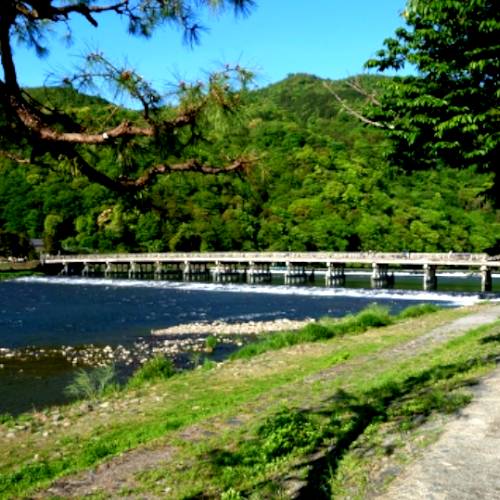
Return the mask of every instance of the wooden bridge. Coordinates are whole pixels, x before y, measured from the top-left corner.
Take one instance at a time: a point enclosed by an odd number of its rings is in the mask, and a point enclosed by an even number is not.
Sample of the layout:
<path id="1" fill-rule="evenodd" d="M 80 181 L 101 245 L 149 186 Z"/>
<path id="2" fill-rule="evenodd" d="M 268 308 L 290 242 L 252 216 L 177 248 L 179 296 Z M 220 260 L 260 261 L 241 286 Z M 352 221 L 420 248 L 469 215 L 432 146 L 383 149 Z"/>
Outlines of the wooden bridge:
<path id="1" fill-rule="evenodd" d="M 213 252 L 211 253 L 139 253 L 71 255 L 44 255 L 40 258 L 47 274 L 80 275 L 85 276 L 102 273 L 107 276 L 125 273 L 130 277 L 150 273 L 156 276 L 171 276 L 186 280 L 207 279 L 212 275 L 215 281 L 234 281 L 243 280 L 253 283 L 271 281 L 271 266 L 280 266 L 284 268 L 285 284 L 296 284 L 314 280 L 319 266 L 325 269 L 325 284 L 332 286 L 343 286 L 346 279 L 345 270 L 346 264 L 368 266 L 372 269 L 371 278 L 373 288 L 379 288 L 394 284 L 394 275 L 389 266 L 420 267 L 423 271 L 423 289 L 434 289 L 437 283 L 436 268 L 461 268 L 480 271 L 482 291 L 490 291 L 492 286 L 491 271 L 500 267 L 500 256 L 490 256 L 484 253 L 413 253 L 409 252 L 391 253 L 361 252 Z"/>

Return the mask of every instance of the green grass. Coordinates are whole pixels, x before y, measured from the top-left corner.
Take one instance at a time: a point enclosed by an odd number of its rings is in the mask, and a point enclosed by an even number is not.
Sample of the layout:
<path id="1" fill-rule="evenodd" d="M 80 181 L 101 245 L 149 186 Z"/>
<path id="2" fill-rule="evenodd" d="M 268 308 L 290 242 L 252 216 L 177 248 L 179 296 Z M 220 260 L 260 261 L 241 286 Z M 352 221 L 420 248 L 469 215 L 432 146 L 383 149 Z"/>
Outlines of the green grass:
<path id="1" fill-rule="evenodd" d="M 237 372 L 247 366 L 244 361 L 233 362 L 215 370 L 212 362 L 204 369 L 165 377 L 163 371 L 166 362 L 162 360 L 141 368 L 142 374 L 136 376 L 140 383 L 132 384 L 108 401 L 116 401 L 120 409 L 109 418 L 103 418 L 97 412 L 81 416 L 70 428 L 57 430 L 45 440 L 28 433 L 21 439 L 26 447 L 12 441 L 5 441 L 0 480 L 0 499 L 18 498 L 35 487 L 46 485 L 54 478 L 96 465 L 107 458 L 147 443 L 169 439 L 176 430 L 214 418 L 223 420 L 242 412 L 258 415 L 255 426 L 238 441 L 238 434 L 231 430 L 226 441 L 222 440 L 218 446 L 228 447 L 246 464 L 244 468 L 221 461 L 216 467 L 206 458 L 213 455 L 210 449 L 175 441 L 181 453 L 186 452 L 189 460 L 200 460 L 191 472 L 189 487 L 184 483 L 182 496 L 172 492 L 172 498 L 187 498 L 186 491 L 216 491 L 214 498 L 219 498 L 223 492 L 242 491 L 245 499 L 249 489 L 255 488 L 259 480 L 269 483 L 271 476 L 287 470 L 287 464 L 312 449 L 326 445 L 333 425 L 321 412 L 304 414 L 316 437 L 304 446 L 291 445 L 290 451 L 285 453 L 287 434 L 258 432 L 266 422 L 272 423 L 282 408 L 289 411 L 301 411 L 297 399 L 313 404 L 326 396 L 340 398 L 336 391 L 341 389 L 351 394 L 351 404 L 343 414 L 342 406 L 326 407 L 328 415 L 338 414 L 341 427 L 347 425 L 354 406 L 367 404 L 365 394 L 371 390 L 366 384 L 367 367 L 355 368 L 357 358 L 416 337 L 430 327 L 464 315 L 463 311 L 447 310 L 434 317 L 430 316 L 409 327 L 395 323 L 389 330 L 372 330 L 368 336 L 337 336 L 320 344 L 309 344 L 312 348 L 299 356 L 293 353 L 276 353 L 276 362 L 269 368 L 249 368 L 242 374 Z M 349 368 L 349 374 L 324 384 L 320 380 L 306 385 L 307 391 L 300 389 L 301 380 L 308 376 L 343 363 L 352 362 L 354 368 Z M 389 321 L 385 311 L 378 310 L 377 314 L 366 314 L 361 320 L 348 319 L 359 329 Z M 388 386 L 382 373 L 394 365 L 395 359 L 390 362 L 372 363 L 369 370 L 372 382 L 381 381 Z M 432 413 L 440 401 L 448 400 L 451 406 L 461 403 L 436 393 L 432 404 L 421 402 L 420 406 Z M 188 473 L 176 470 L 168 472 L 183 482 Z M 323 330 L 309 329 L 307 336 L 321 339 Z M 395 418 L 401 419 L 413 409 L 405 406 Z M 27 464 L 35 453 L 42 457 L 39 463 Z M 495 349 L 494 341 L 481 344 L 485 349 Z M 136 403 L 123 404 L 135 398 L 141 399 Z M 145 475 L 144 487 L 151 487 Z M 343 321 L 333 321 L 333 327 Z M 52 456 L 55 451 L 63 456 Z M 209 463 L 211 472 L 206 476 Z M 382 374 L 374 377 L 378 369 Z"/>
<path id="2" fill-rule="evenodd" d="M 406 453 L 406 444 L 426 436 L 432 441 L 433 434 L 424 435 L 424 425 L 441 415 L 452 414 L 470 402 L 472 396 L 468 388 L 495 366 L 494 358 L 500 350 L 500 335 L 491 334 L 499 331 L 499 323 L 474 330 L 460 338 L 447 343 L 432 354 L 424 353 L 418 356 L 410 363 L 382 360 L 374 366 L 375 377 L 363 377 L 367 367 L 356 368 L 338 380 L 336 390 L 329 381 L 319 384 L 323 397 L 313 401 L 308 407 L 299 407 L 300 396 L 268 411 L 263 422 L 243 430 L 238 436 L 230 435 L 202 447 L 187 444 L 182 459 L 190 462 L 189 489 L 204 498 L 219 498 L 219 492 L 230 492 L 236 498 L 280 498 L 280 478 L 289 476 L 306 478 L 309 486 L 300 494 L 305 498 L 325 499 L 352 498 L 363 499 L 373 486 L 369 480 L 375 463 L 383 459 L 393 461 L 398 466 L 413 458 Z M 171 464 L 155 472 L 171 478 L 173 484 L 179 481 L 186 485 L 188 478 Z M 148 491 L 152 484 L 146 473 L 143 477 L 143 491 Z M 186 498 L 182 490 L 172 492 L 171 499 Z M 305 390 L 297 385 L 295 393 L 299 396 Z"/>
<path id="3" fill-rule="evenodd" d="M 335 321 L 330 318 L 325 318 L 319 323 L 311 323 L 296 331 L 291 331 L 275 333 L 266 335 L 257 342 L 246 345 L 231 355 L 231 359 L 248 359 L 262 353 L 300 344 L 327 340 L 337 336 L 352 334 L 359 334 L 364 332 L 370 328 L 377 328 L 390 325 L 394 322 L 394 318 L 389 314 L 389 309 L 375 304 L 369 306 L 364 310 L 356 315 L 349 315 L 339 321 Z"/>

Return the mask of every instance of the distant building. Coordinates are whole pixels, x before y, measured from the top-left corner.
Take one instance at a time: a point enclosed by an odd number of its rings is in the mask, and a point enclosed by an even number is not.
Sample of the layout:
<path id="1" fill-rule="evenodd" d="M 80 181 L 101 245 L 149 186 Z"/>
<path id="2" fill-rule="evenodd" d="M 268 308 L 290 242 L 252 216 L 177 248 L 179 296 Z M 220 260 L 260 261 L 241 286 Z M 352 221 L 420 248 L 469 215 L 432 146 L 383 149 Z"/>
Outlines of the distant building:
<path id="1" fill-rule="evenodd" d="M 45 251 L 44 244 L 42 239 L 31 239 L 30 241 L 34 248 L 37 253 L 42 253 Z"/>

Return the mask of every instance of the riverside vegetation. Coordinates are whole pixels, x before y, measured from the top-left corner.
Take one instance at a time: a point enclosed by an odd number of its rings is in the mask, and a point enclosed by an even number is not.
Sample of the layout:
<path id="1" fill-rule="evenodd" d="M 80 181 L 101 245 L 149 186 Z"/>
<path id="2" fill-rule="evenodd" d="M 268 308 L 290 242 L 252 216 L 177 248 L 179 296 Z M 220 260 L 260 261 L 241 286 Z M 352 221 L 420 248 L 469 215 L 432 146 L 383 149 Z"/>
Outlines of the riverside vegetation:
<path id="1" fill-rule="evenodd" d="M 17 164 L 5 158 L 0 158 L 0 225 L 7 241 L 15 241 L 14 235 L 26 235 L 30 238 L 43 238 L 47 252 L 54 253 L 58 251 L 90 252 L 275 250 L 280 251 L 332 251 L 354 250 L 392 251 L 404 249 L 413 251 L 498 252 L 500 237 L 500 214 L 495 204 L 494 175 L 469 167 L 459 171 L 441 165 L 432 170 L 403 173 L 390 166 L 385 156 L 391 145 L 381 132 L 364 126 L 345 111 L 324 86 L 324 81 L 312 75 L 295 74 L 278 83 L 247 93 L 248 126 L 229 135 L 215 132 L 201 153 L 207 162 L 221 152 L 230 157 L 236 151 L 251 151 L 259 160 L 244 174 L 199 175 L 192 172 L 173 172 L 158 179 L 156 183 L 136 196 L 122 196 L 76 173 L 64 161 L 48 169 L 26 164 Z M 96 121 L 107 116 L 115 106 L 101 98 L 83 95 L 69 88 L 29 89 L 38 102 L 49 102 L 75 116 L 90 114 Z M 348 105 L 356 109 L 363 107 L 364 98 L 340 81 L 328 83 Z M 112 177 L 117 175 L 117 159 L 96 150 L 93 154 L 101 170 Z M 122 155 L 120 161 L 130 175 L 138 175 L 142 166 Z M 361 79 L 365 88 L 375 90 L 386 78 L 367 75 Z M 134 115 L 135 111 L 117 109 L 113 118 L 118 121 Z M 145 163 L 163 154 L 151 145 Z"/>
<path id="2" fill-rule="evenodd" d="M 466 332 L 453 327 L 431 336 L 433 329 L 492 306 L 485 304 L 467 308 L 437 311 L 431 306 L 410 307 L 396 318 L 377 305 L 337 322 L 327 318 L 293 333 L 280 333 L 260 340 L 255 351 L 246 346 L 232 359 L 221 364 L 207 363 L 196 370 L 176 374 L 164 357 L 147 364 L 123 387 L 112 385 L 91 394 L 92 400 L 22 415 L 16 419 L 1 417 L 2 448 L 0 498 L 64 498 L 85 496 L 96 500 L 115 496 L 180 499 L 211 498 L 229 499 L 293 498 L 302 493 L 312 498 L 364 498 L 367 491 L 382 491 L 391 478 L 438 436 L 443 423 L 472 398 L 472 388 L 478 379 L 496 366 L 495 359 L 500 353 L 500 321 Z M 101 379 L 109 378 L 104 370 Z"/>

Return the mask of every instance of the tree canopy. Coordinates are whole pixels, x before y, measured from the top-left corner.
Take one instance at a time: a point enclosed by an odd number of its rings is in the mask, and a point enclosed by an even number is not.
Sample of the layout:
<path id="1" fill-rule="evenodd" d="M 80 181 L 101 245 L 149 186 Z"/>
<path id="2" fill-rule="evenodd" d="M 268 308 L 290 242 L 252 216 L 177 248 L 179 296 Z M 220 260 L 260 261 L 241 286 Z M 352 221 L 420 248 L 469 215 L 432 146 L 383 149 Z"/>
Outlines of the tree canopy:
<path id="1" fill-rule="evenodd" d="M 41 56 L 50 49 L 50 36 L 60 27 L 71 33 L 72 22 L 76 16 L 81 16 L 97 29 L 101 14 L 112 13 L 126 19 L 130 34 L 148 37 L 158 28 L 166 24 L 181 26 L 187 43 L 196 43 L 203 28 L 197 17 L 204 8 L 220 11 L 233 9 L 236 14 L 247 14 L 254 0 L 105 0 L 3 0 L 0 4 L 0 52 L 3 77 L 0 81 L 0 149 L 3 155 L 16 162 L 36 164 L 42 167 L 79 171 L 91 180 L 118 192 L 136 191 L 148 185 L 160 174 L 172 171 L 194 171 L 213 174 L 247 168 L 252 162 L 251 157 L 229 151 L 224 155 L 205 155 L 203 146 L 215 129 L 225 126 L 235 127 L 242 104 L 242 97 L 251 76 L 250 72 L 238 66 L 227 66 L 195 83 L 181 82 L 167 95 L 162 95 L 132 68 L 110 61 L 99 49 L 87 54 L 84 64 L 74 72 L 62 78 L 61 85 L 85 90 L 105 87 L 117 94 L 125 94 L 140 104 L 141 112 L 132 112 L 110 105 L 96 116 L 91 109 L 73 109 L 69 106 L 62 107 L 46 93 L 36 95 L 19 86 L 13 49 L 16 44 L 25 44 Z M 112 169 L 104 169 L 95 158 L 98 150 L 100 158 L 107 156 Z"/>
<path id="2" fill-rule="evenodd" d="M 460 168 L 474 165 L 482 169 L 496 171 L 499 164 L 500 150 L 500 4 L 497 0 L 409 0 L 403 15 L 407 26 L 397 30 L 394 37 L 384 41 L 385 48 L 365 64 L 380 71 L 413 68 L 418 74 L 411 76 L 400 76 L 384 81 L 381 95 L 373 99 L 366 116 L 373 123 L 386 129 L 393 140 L 392 161 L 406 169 L 417 169 L 442 164 Z"/>
<path id="3" fill-rule="evenodd" d="M 252 118 L 245 135 L 214 133 L 209 144 L 204 146 L 206 155 L 241 149 L 247 143 L 260 160 L 244 175 L 199 175 L 194 172 L 175 172 L 159 177 L 156 182 L 133 198 L 91 182 L 83 175 L 71 175 L 30 164 L 12 164 L 0 159 L 0 226 L 12 233 L 34 238 L 43 238 L 48 252 L 185 251 L 357 251 L 487 251 L 497 254 L 500 237 L 500 213 L 484 195 L 492 186 L 492 173 L 477 173 L 473 166 L 458 172 L 444 166 L 402 175 L 388 164 L 384 155 L 391 143 L 378 128 L 365 127 L 332 99 L 322 80 L 311 75 L 295 74 L 282 81 L 248 93 L 247 104 Z M 68 88 L 30 89 L 31 94 L 38 98 L 46 95 L 62 109 L 70 101 L 74 114 L 91 113 L 96 116 L 106 113 L 109 103 L 102 99 L 81 94 Z M 354 110 L 363 106 L 364 97 L 353 89 L 344 87 L 342 81 L 328 81 L 328 85 Z M 100 169 L 113 171 L 105 150 L 98 150 L 94 157 Z M 367 76 L 360 79 L 364 88 L 371 90 L 387 77 Z"/>

